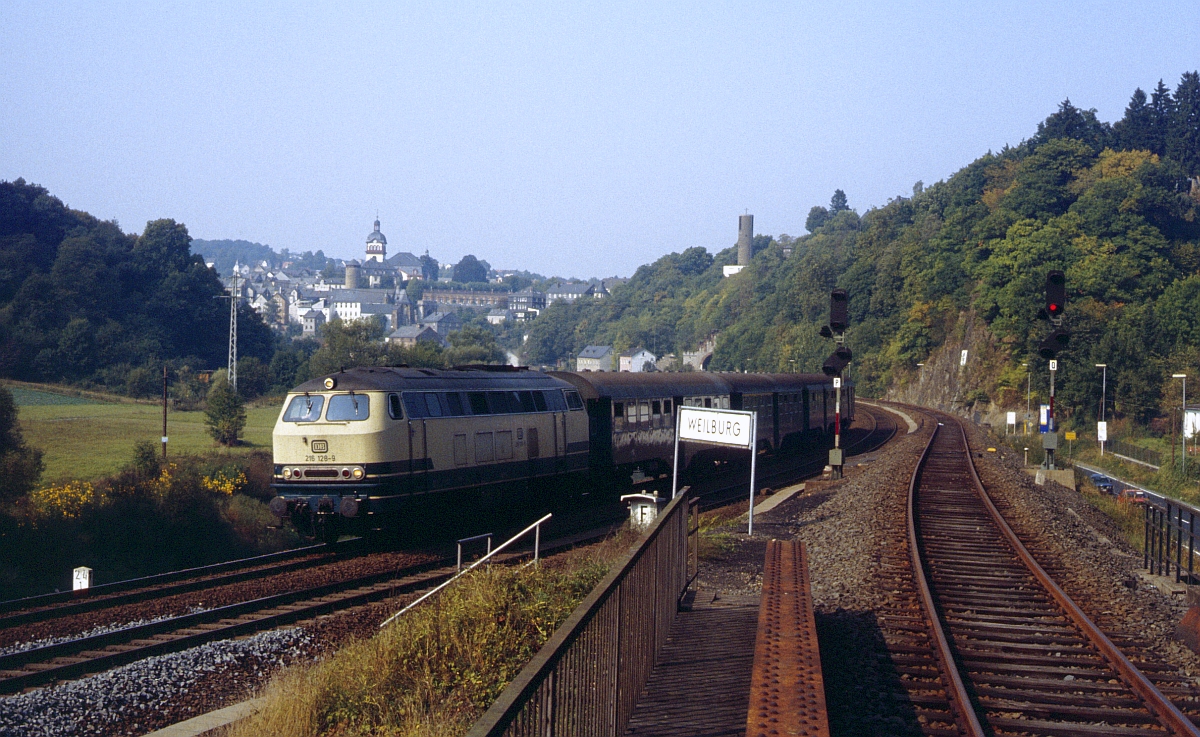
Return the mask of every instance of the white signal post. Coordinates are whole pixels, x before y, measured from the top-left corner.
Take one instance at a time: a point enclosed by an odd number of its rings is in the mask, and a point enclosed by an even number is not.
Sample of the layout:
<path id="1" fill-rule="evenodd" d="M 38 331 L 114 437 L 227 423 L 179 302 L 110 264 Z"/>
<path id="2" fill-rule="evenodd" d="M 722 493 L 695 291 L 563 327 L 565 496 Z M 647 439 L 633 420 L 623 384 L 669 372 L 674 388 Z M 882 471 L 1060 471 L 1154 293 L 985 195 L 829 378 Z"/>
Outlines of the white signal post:
<path id="1" fill-rule="evenodd" d="M 1043 447 L 1046 452 L 1046 469 L 1055 471 L 1054 452 L 1057 448 L 1057 432 L 1054 409 L 1055 401 L 1055 378 L 1058 361 L 1051 358 L 1049 362 L 1050 380 L 1048 428 L 1047 434 L 1043 437 Z"/>
<path id="2" fill-rule="evenodd" d="M 1097 424 L 1097 433 L 1100 446 L 1100 456 L 1103 457 L 1105 448 L 1105 443 L 1107 438 L 1106 425 L 1106 375 L 1107 365 L 1103 363 L 1095 364 L 1095 367 L 1102 368 L 1102 393 L 1100 407 L 1100 418 Z"/>
<path id="3" fill-rule="evenodd" d="M 757 413 L 750 411 L 716 409 L 686 406 L 679 406 L 677 410 L 672 488 L 672 498 L 677 497 L 679 446 L 681 440 L 708 444 L 748 448 L 751 454 L 750 497 L 748 535 L 753 533 L 754 500 L 756 471 L 756 461 Z"/>

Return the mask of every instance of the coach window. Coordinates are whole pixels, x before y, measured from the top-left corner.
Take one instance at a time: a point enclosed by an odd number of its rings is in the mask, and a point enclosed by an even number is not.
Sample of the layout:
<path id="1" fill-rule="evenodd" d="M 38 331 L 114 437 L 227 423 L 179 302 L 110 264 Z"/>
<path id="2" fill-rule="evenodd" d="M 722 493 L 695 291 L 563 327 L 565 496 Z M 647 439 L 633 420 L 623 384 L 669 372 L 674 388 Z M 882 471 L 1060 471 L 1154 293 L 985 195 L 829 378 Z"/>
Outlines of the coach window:
<path id="1" fill-rule="evenodd" d="M 704 400 L 704 407 L 709 408 L 713 407 L 712 406 L 712 402 L 711 398 L 706 397 Z"/>
<path id="2" fill-rule="evenodd" d="M 660 400 L 655 400 L 651 402 L 651 411 L 652 415 L 657 417 L 662 414 L 662 404 Z"/>
<path id="3" fill-rule="evenodd" d="M 369 415 L 369 395 L 352 393 L 344 395 L 335 395 L 330 398 L 329 406 L 326 416 L 327 421 L 358 421 L 367 419 Z"/>
<path id="4" fill-rule="evenodd" d="M 648 402 L 640 402 L 638 406 L 639 416 L 638 420 L 642 423 L 647 423 L 650 416 L 650 408 Z"/>
<path id="5" fill-rule="evenodd" d="M 672 406 L 672 400 L 668 399 L 663 401 L 663 414 L 673 417 Z"/>
<path id="6" fill-rule="evenodd" d="M 399 420 L 404 418 L 402 409 L 400 395 L 395 393 L 393 393 L 388 395 L 389 416 L 393 419 Z"/>

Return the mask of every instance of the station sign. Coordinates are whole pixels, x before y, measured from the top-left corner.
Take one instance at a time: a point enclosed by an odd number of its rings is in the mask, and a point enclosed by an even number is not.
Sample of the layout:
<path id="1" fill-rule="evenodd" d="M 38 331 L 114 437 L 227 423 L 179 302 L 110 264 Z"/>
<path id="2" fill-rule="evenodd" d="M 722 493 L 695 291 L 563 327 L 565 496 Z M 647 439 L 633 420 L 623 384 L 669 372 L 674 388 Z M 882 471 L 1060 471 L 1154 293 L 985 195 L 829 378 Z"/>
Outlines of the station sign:
<path id="1" fill-rule="evenodd" d="M 1006 424 L 1014 427 L 1017 423 L 1017 413 L 1014 411 L 1008 411 L 1006 414 Z"/>
<path id="2" fill-rule="evenodd" d="M 682 441 L 691 441 L 747 448 L 753 446 L 753 411 L 720 410 L 705 408 L 681 406 L 678 425 L 678 439 Z"/>
<path id="3" fill-rule="evenodd" d="M 1103 442 L 1107 442 L 1107 422 L 1097 422 L 1097 437 L 1098 441 Z"/>
<path id="4" fill-rule="evenodd" d="M 1073 441 L 1077 439 L 1077 433 L 1074 431 L 1067 431 L 1064 435 L 1065 439 L 1069 441 Z"/>

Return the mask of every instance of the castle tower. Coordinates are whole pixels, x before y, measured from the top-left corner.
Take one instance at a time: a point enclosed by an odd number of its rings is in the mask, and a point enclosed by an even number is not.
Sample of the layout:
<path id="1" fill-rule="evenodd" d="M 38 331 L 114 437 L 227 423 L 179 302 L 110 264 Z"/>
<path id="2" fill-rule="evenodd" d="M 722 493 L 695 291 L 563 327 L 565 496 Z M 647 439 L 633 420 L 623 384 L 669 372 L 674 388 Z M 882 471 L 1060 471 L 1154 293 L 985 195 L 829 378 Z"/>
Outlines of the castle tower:
<path id="1" fill-rule="evenodd" d="M 737 245 L 737 264 L 740 266 L 745 266 L 749 264 L 751 259 L 752 244 L 754 235 L 753 219 L 753 215 L 746 214 L 739 217 L 739 231 Z"/>
<path id="2" fill-rule="evenodd" d="M 366 254 L 365 261 L 375 260 L 382 264 L 386 258 L 386 237 L 380 232 L 380 222 L 377 217 L 374 223 L 374 229 L 372 233 L 368 235 L 366 242 Z"/>
<path id="3" fill-rule="evenodd" d="M 345 288 L 350 289 L 358 289 L 361 270 L 360 264 L 356 260 L 351 260 L 345 264 Z"/>

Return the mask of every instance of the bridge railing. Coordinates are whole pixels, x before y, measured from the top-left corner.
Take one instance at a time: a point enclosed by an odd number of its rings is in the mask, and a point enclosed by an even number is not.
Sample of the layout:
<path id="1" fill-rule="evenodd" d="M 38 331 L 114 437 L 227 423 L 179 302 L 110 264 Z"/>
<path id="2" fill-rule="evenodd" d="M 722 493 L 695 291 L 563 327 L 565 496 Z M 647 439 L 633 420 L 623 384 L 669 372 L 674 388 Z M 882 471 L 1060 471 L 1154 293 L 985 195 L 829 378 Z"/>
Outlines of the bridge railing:
<path id="1" fill-rule="evenodd" d="M 693 509 L 686 494 L 680 494 L 661 513 L 639 543 L 620 560 L 509 685 L 468 733 L 468 737 L 501 737 L 610 736 L 622 734 L 665 641 L 682 595 L 689 582 L 689 539 L 696 530 L 688 523 Z"/>

